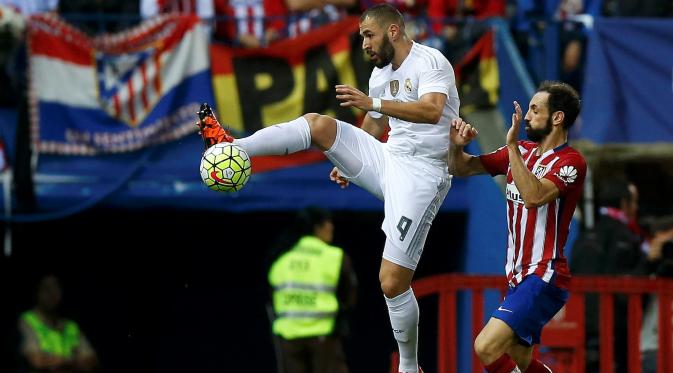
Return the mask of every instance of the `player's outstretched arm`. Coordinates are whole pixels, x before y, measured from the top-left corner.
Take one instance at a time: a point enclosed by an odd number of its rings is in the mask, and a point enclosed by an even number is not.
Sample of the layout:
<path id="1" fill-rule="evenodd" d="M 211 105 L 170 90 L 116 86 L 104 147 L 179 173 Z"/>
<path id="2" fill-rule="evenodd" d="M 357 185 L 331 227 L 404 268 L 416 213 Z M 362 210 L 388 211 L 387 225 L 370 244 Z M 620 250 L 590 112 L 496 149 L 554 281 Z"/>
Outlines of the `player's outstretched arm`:
<path id="1" fill-rule="evenodd" d="M 340 106 L 345 107 L 356 107 L 362 110 L 368 111 L 377 111 L 387 116 L 397 118 L 408 122 L 436 124 L 440 120 L 447 97 L 445 94 L 435 92 L 427 93 L 420 97 L 418 101 L 408 102 L 398 102 L 390 100 L 381 100 L 381 107 L 377 110 L 375 110 L 373 99 L 357 89 L 346 85 L 338 85 L 335 87 L 337 95 L 336 97 L 340 102 Z"/>
<path id="2" fill-rule="evenodd" d="M 486 171 L 479 157 L 468 154 L 464 151 L 464 147 L 468 145 L 478 134 L 477 130 L 460 118 L 452 120 L 450 132 L 450 141 L 448 161 L 449 172 L 453 175 L 458 176 L 469 176 L 486 173 Z"/>

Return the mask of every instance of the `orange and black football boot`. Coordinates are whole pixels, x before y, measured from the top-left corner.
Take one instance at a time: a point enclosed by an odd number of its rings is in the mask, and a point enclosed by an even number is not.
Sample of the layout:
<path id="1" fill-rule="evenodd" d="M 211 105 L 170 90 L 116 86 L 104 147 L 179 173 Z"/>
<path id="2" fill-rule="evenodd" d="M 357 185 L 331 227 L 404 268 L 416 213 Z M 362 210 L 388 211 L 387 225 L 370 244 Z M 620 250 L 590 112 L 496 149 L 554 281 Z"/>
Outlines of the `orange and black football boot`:
<path id="1" fill-rule="evenodd" d="M 199 112 L 197 113 L 199 119 L 196 124 L 198 126 L 199 132 L 204 141 L 205 149 L 207 149 L 216 144 L 223 142 L 233 142 L 235 139 L 228 131 L 224 129 L 215 116 L 211 108 L 207 103 L 203 103 L 200 108 Z"/>

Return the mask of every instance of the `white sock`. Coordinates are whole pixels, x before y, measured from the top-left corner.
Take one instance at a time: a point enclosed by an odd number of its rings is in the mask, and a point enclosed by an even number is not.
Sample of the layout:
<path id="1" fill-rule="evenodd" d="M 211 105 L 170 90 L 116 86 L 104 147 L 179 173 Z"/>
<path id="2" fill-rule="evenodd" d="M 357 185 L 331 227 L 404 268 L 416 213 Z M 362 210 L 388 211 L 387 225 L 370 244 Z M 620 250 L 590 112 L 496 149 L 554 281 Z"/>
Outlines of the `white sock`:
<path id="1" fill-rule="evenodd" d="M 388 309 L 394 336 L 397 341 L 399 350 L 399 372 L 417 372 L 418 368 L 417 353 L 417 342 L 419 315 L 419 307 L 412 289 L 411 289 L 393 298 L 389 298 L 385 297 Z"/>
<path id="2" fill-rule="evenodd" d="M 311 146 L 311 137 L 309 125 L 307 121 L 304 117 L 300 117 L 291 121 L 267 127 L 257 131 L 250 136 L 243 138 L 237 139 L 233 142 L 240 146 L 247 152 L 249 156 L 268 155 L 285 155 L 307 149 Z"/>

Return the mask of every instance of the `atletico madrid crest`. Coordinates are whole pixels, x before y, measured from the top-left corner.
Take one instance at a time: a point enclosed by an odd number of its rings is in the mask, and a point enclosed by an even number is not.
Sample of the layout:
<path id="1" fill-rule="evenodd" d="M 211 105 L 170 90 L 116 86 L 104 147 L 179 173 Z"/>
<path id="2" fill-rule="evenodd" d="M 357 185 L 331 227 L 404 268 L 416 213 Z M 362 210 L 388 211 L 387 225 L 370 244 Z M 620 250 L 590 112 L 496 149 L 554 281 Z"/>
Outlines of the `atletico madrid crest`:
<path id="1" fill-rule="evenodd" d="M 101 106 L 109 115 L 134 127 L 138 125 L 149 113 L 158 99 L 161 95 L 161 88 L 159 58 L 153 58 L 157 52 L 150 47 L 140 52 L 119 54 L 96 53 L 96 67 L 99 99 Z"/>

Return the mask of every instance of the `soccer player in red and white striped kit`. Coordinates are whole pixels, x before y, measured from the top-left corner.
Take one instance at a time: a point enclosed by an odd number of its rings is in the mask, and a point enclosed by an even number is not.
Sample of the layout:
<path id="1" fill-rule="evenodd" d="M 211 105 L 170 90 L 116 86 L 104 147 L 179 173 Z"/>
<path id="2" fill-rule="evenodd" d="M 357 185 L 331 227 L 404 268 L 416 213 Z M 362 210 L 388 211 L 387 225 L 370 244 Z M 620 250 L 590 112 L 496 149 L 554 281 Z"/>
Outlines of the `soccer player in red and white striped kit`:
<path id="1" fill-rule="evenodd" d="M 586 162 L 580 153 L 567 144 L 568 132 L 580 110 L 580 99 L 576 91 L 567 84 L 558 82 L 543 82 L 531 100 L 525 118 L 525 128 L 529 141 L 520 141 L 518 137 L 522 115 L 521 107 L 514 101 L 515 112 L 512 116 L 512 125 L 507 133 L 506 145 L 491 153 L 478 156 L 466 154 L 463 149 L 477 134 L 477 130 L 461 119 L 453 120 L 450 136 L 449 169 L 454 176 L 467 176 L 479 174 L 507 175 L 506 191 L 508 240 L 506 270 L 509 289 L 503 301 L 475 340 L 474 350 L 489 373 L 548 373 L 552 370 L 532 357 L 533 345 L 539 342 L 542 328 L 564 305 L 568 296 L 567 289 L 571 278 L 564 252 L 571 219 L 581 194 L 586 172 Z"/>

